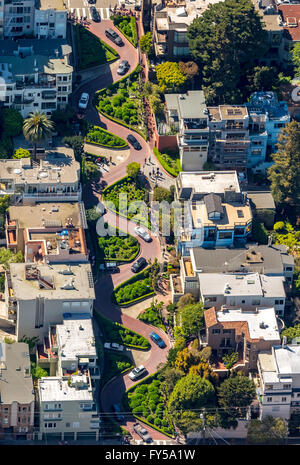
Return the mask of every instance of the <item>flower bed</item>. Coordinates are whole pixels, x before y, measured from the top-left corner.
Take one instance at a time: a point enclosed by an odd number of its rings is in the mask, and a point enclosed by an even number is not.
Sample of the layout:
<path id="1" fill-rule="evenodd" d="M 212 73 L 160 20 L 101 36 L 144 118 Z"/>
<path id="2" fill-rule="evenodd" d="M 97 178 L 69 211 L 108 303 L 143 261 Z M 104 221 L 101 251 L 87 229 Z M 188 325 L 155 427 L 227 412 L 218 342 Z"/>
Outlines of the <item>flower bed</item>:
<path id="1" fill-rule="evenodd" d="M 139 273 L 128 280 L 122 283 L 113 290 L 112 296 L 114 301 L 119 305 L 129 305 L 137 302 L 145 298 L 155 294 L 151 281 L 150 275 L 150 268 L 147 269 Z"/>
<path id="2" fill-rule="evenodd" d="M 161 310 L 163 305 L 162 301 L 160 304 L 151 303 L 150 307 L 149 307 L 142 312 L 138 315 L 138 319 L 144 322 L 144 323 L 152 325 L 157 327 L 163 330 L 164 331 L 166 331 L 166 329 L 162 319 Z"/>
<path id="3" fill-rule="evenodd" d="M 100 327 L 102 328 L 103 334 L 107 341 L 111 342 L 115 342 L 126 346 L 135 348 L 143 350 L 148 350 L 150 347 L 150 343 L 146 338 L 139 334 L 127 328 L 119 323 L 110 321 L 106 318 L 95 311 L 94 314 L 97 320 Z"/>
<path id="4" fill-rule="evenodd" d="M 111 226 L 108 226 L 108 235 L 104 237 L 99 237 L 98 242 L 100 249 L 100 254 L 102 258 L 106 261 L 112 261 L 129 262 L 135 259 L 139 251 L 139 244 L 138 240 L 134 237 L 128 234 L 124 236 L 117 235 L 119 230 Z"/>
<path id="5" fill-rule="evenodd" d="M 86 135 L 85 142 L 97 145 L 104 147 L 114 148 L 118 149 L 126 147 L 129 144 L 123 139 L 97 126 L 93 126 Z"/>
<path id="6" fill-rule="evenodd" d="M 153 147 L 153 152 L 156 157 L 164 169 L 171 175 L 175 177 L 179 176 L 178 175 L 181 170 L 180 160 L 179 156 L 172 155 L 167 153 L 160 153 L 156 147 Z"/>
<path id="7" fill-rule="evenodd" d="M 113 21 L 114 25 L 127 39 L 135 48 L 137 45 L 137 38 L 136 21 L 134 17 L 128 17 L 120 15 L 116 15 L 114 16 L 110 16 Z"/>
<path id="8" fill-rule="evenodd" d="M 105 351 L 105 367 L 103 373 L 103 377 L 101 378 L 101 382 L 102 386 L 114 377 L 118 375 L 122 374 L 133 368 L 132 361 L 128 357 L 123 354 L 121 354 Z"/>
<path id="9" fill-rule="evenodd" d="M 81 70 L 91 67 L 97 66 L 105 63 L 113 61 L 119 58 L 119 56 L 115 50 L 92 33 L 81 25 L 77 24 L 76 23 L 75 28 L 77 42 L 78 60 L 78 69 Z"/>

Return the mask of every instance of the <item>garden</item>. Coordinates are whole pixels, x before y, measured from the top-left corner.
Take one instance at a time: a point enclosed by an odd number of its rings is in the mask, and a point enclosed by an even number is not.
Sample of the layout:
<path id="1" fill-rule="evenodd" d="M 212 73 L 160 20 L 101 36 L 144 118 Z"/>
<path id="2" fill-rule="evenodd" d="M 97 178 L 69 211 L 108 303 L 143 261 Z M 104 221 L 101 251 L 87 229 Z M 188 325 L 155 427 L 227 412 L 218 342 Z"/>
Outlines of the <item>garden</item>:
<path id="1" fill-rule="evenodd" d="M 136 238 L 128 234 L 124 236 L 117 235 L 117 229 L 111 226 L 108 226 L 108 235 L 104 237 L 99 237 L 98 242 L 100 249 L 100 257 L 105 260 L 120 261 L 124 261 L 129 262 L 135 259 L 139 251 L 139 243 Z"/>
<path id="2" fill-rule="evenodd" d="M 149 297 L 155 294 L 150 273 L 151 269 L 150 267 L 140 273 L 139 273 L 128 280 L 124 282 L 115 288 L 112 295 L 113 300 L 119 305 L 125 306 L 126 305 L 131 305 L 147 297 Z"/>
<path id="3" fill-rule="evenodd" d="M 133 368 L 133 364 L 131 360 L 126 355 L 105 351 L 105 366 L 103 371 L 103 375 L 101 378 L 101 383 L 103 387 L 109 380 L 118 375 L 124 373 L 129 370 Z"/>
<path id="4" fill-rule="evenodd" d="M 126 392 L 124 396 L 124 403 L 127 404 L 125 410 L 129 408 L 136 417 L 150 426 L 161 431 L 161 432 L 172 437 L 174 434 L 174 427 L 168 412 L 167 405 L 168 395 L 164 384 L 162 384 L 160 372 L 150 376 Z"/>
<path id="5" fill-rule="evenodd" d="M 76 24 L 75 28 L 77 41 L 78 59 L 78 69 L 81 70 L 91 67 L 100 65 L 117 59 L 119 56 L 115 50 L 81 25 Z"/>
<path id="6" fill-rule="evenodd" d="M 128 17 L 120 15 L 113 15 L 115 16 L 111 16 L 111 20 L 112 20 L 114 24 L 127 39 L 135 48 L 137 45 L 137 35 L 136 22 L 135 17 Z"/>
<path id="7" fill-rule="evenodd" d="M 148 194 L 145 188 L 139 183 L 138 179 L 134 179 L 129 176 L 125 176 L 113 184 L 105 188 L 102 193 L 102 196 L 105 203 L 109 201 L 113 203 L 118 214 L 129 219 L 135 218 L 135 222 L 140 222 L 146 226 L 148 226 L 148 209 L 145 204 L 140 205 L 133 203 L 139 201 L 147 203 L 148 199 Z M 119 198 L 120 194 L 127 194 L 127 202 L 121 203 L 120 205 Z"/>
<path id="8" fill-rule="evenodd" d="M 145 139 L 146 135 L 146 128 L 144 122 L 144 104 L 142 90 L 142 83 L 140 77 L 140 68 L 139 64 L 134 71 L 126 77 L 98 92 L 95 96 L 94 103 L 98 111 L 108 118 L 121 124 L 126 127 L 130 128 L 141 134 Z"/>
<path id="9" fill-rule="evenodd" d="M 110 320 L 101 315 L 95 311 L 95 315 L 98 323 L 102 330 L 104 336 L 107 341 L 112 342 L 118 343 L 130 347 L 132 347 L 143 350 L 147 350 L 150 348 L 150 344 L 146 338 L 139 334 L 127 328 L 121 324 Z"/>
<path id="10" fill-rule="evenodd" d="M 180 157 L 177 151 L 176 152 L 169 150 L 165 150 L 165 153 L 160 153 L 156 147 L 153 147 L 153 152 L 156 157 L 164 169 L 171 175 L 175 177 L 177 177 L 179 173 L 181 170 Z"/>
<path id="11" fill-rule="evenodd" d="M 87 143 L 98 145 L 105 147 L 109 147 L 119 149 L 126 147 L 128 145 L 126 141 L 119 137 L 97 126 L 92 126 L 89 130 L 86 136 L 85 141 Z"/>
<path id="12" fill-rule="evenodd" d="M 163 302 L 158 303 L 155 301 L 156 302 L 152 302 L 150 306 L 138 315 L 138 319 L 144 322 L 145 323 L 155 326 L 163 330 L 164 331 L 166 331 L 165 325 L 164 325 L 161 312 L 163 307 Z"/>

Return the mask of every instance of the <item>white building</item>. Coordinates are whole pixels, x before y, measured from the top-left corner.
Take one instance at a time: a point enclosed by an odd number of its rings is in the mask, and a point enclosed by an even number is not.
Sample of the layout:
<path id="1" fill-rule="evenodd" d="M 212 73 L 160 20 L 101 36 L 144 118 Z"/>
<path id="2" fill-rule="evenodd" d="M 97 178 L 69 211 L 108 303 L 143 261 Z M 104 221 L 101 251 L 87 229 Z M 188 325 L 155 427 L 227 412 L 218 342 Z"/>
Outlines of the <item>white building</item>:
<path id="1" fill-rule="evenodd" d="M 264 352 L 259 354 L 258 359 L 258 369 L 260 381 L 260 386 L 257 391 L 259 395 L 261 414 L 261 419 L 269 415 L 276 417 L 280 417 L 289 420 L 291 413 L 300 411 L 300 345 L 293 344 L 287 346 L 284 340 L 281 346 L 273 346 L 271 352 Z"/>
<path id="2" fill-rule="evenodd" d="M 9 270 L 6 274 L 5 293 L 5 299 L 7 307 L 7 318 L 16 323 L 16 335 L 18 339 L 24 336 L 30 337 L 37 336 L 42 341 L 47 334 L 49 325 L 63 323 L 63 313 L 86 313 L 93 314 L 93 303 L 95 298 L 93 278 L 90 264 L 86 263 L 68 265 L 58 264 L 33 264 L 15 263 L 10 265 Z"/>
<path id="3" fill-rule="evenodd" d="M 55 38 L 66 38 L 67 11 L 64 5 L 63 0 L 40 0 L 40 5 L 39 9 L 35 9 L 34 31 L 34 35 L 39 39 L 48 38 L 50 39 Z"/>

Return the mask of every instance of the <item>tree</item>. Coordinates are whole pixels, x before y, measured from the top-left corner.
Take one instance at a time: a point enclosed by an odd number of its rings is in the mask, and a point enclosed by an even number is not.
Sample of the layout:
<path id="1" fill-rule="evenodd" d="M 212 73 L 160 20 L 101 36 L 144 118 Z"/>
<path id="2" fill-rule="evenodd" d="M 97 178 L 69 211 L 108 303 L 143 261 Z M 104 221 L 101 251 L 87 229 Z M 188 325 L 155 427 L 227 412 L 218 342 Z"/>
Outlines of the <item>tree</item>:
<path id="1" fill-rule="evenodd" d="M 164 382 L 168 390 L 169 395 L 170 395 L 174 388 L 177 382 L 184 376 L 184 372 L 176 368 L 171 367 L 167 367 L 163 372 L 163 376 Z"/>
<path id="2" fill-rule="evenodd" d="M 42 377 L 46 377 L 48 376 L 48 372 L 47 371 L 43 369 L 35 363 L 33 362 L 31 362 L 31 374 L 33 378 L 33 380 L 41 379 Z"/>
<path id="3" fill-rule="evenodd" d="M 95 222 L 100 218 L 101 214 L 97 206 L 93 206 L 93 207 L 87 210 L 86 211 L 86 217 L 88 222 Z"/>
<path id="4" fill-rule="evenodd" d="M 26 139 L 32 143 L 34 147 L 33 155 L 33 159 L 36 160 L 36 156 L 37 144 L 44 141 L 51 136 L 54 127 L 53 123 L 45 113 L 38 111 L 29 114 L 29 117 L 24 120 L 23 128 L 23 132 Z"/>
<path id="5" fill-rule="evenodd" d="M 235 365 L 238 360 L 238 354 L 237 352 L 233 352 L 230 354 L 225 354 L 222 359 L 223 363 L 224 363 L 226 368 L 229 370 Z"/>
<path id="6" fill-rule="evenodd" d="M 0 198 L 0 215 L 5 215 L 5 214 L 8 210 L 10 202 L 10 197 L 9 195 L 5 195 L 1 197 Z"/>
<path id="7" fill-rule="evenodd" d="M 292 49 L 292 60 L 294 67 L 295 78 L 296 77 L 300 77 L 300 43 L 295 43 Z"/>
<path id="8" fill-rule="evenodd" d="M 276 68 L 272 67 L 263 66 L 259 67 L 259 66 L 254 68 L 251 76 L 249 76 L 250 86 L 251 93 L 252 92 L 263 90 L 272 90 L 273 88 L 278 86 L 278 81 L 277 72 Z"/>
<path id="9" fill-rule="evenodd" d="M 186 77 L 189 80 L 191 80 L 195 78 L 199 71 L 199 69 L 198 65 L 194 62 L 193 61 L 189 61 L 187 62 L 179 62 L 179 67 L 181 71 Z"/>
<path id="10" fill-rule="evenodd" d="M 204 327 L 204 311 L 202 302 L 198 302 L 200 303 L 186 305 L 180 312 L 181 320 L 181 325 L 184 337 L 198 336 L 198 332 Z"/>
<path id="11" fill-rule="evenodd" d="M 21 134 L 22 133 L 23 119 L 23 118 L 19 111 L 16 110 L 12 108 L 3 108 L 1 112 L 1 117 L 0 115 L 1 122 L 0 122 L 2 130 L 2 133 L 10 137 L 15 137 Z"/>
<path id="12" fill-rule="evenodd" d="M 153 198 L 154 200 L 159 202 L 166 201 L 169 203 L 171 203 L 173 199 L 173 197 L 169 189 L 168 189 L 161 187 L 155 187 L 154 192 Z"/>
<path id="13" fill-rule="evenodd" d="M 145 35 L 140 38 L 139 43 L 140 48 L 141 52 L 147 54 L 145 55 L 149 55 L 152 49 L 152 34 L 151 32 L 147 32 Z"/>
<path id="14" fill-rule="evenodd" d="M 1 248 L 0 251 L 0 264 L 1 264 L 6 268 L 7 268 L 9 263 L 19 263 L 24 262 L 24 260 L 23 255 L 21 251 L 18 251 L 16 254 L 11 251 L 11 250 L 3 248 Z"/>
<path id="15" fill-rule="evenodd" d="M 175 91 L 185 84 L 186 80 L 186 76 L 182 73 L 179 67 L 179 64 L 175 62 L 166 62 L 156 66 L 156 75 L 161 91 L 164 92 L 167 90 Z"/>
<path id="16" fill-rule="evenodd" d="M 267 51 L 267 32 L 263 29 L 260 17 L 251 1 L 252 0 L 226 0 L 210 6 L 202 15 L 194 20 L 188 29 L 189 46 L 191 55 L 198 65 L 201 72 L 202 83 L 209 103 L 213 101 L 217 103 L 235 103 L 243 98 L 241 90 L 246 83 L 245 79 L 246 71 L 253 68 L 255 60 L 259 59 Z"/>
<path id="17" fill-rule="evenodd" d="M 281 332 L 281 337 L 284 337 L 284 335 L 287 339 L 287 343 L 292 343 L 293 339 L 298 338 L 300 338 L 300 324 L 296 324 L 296 325 L 286 328 Z"/>
<path id="18" fill-rule="evenodd" d="M 247 436 L 249 444 L 283 444 L 288 435 L 288 427 L 287 422 L 280 418 L 275 418 L 271 416 L 266 416 L 262 421 L 257 419 L 251 420 L 248 426 L 248 431 Z"/>
<path id="19" fill-rule="evenodd" d="M 19 159 L 26 158 L 30 158 L 30 152 L 28 150 L 21 148 L 20 148 L 16 150 L 13 156 L 13 159 Z"/>
<path id="20" fill-rule="evenodd" d="M 20 341 L 18 342 L 23 342 L 27 344 L 28 344 L 30 353 L 34 348 L 35 348 L 37 343 L 39 342 L 39 338 L 37 337 L 32 337 L 30 338 L 24 335 Z"/>
<path id="21" fill-rule="evenodd" d="M 289 203 L 293 205 L 298 205 L 300 197 L 300 122 L 292 121 L 286 125 L 279 136 L 277 145 L 278 149 L 272 156 L 274 163 L 268 170 L 268 177 L 271 182 L 271 189 L 275 202 L 279 204 Z"/>
<path id="22" fill-rule="evenodd" d="M 84 140 L 82 136 L 67 136 L 62 139 L 62 142 L 72 147 L 76 161 L 81 162 L 84 154 Z"/>
<path id="23" fill-rule="evenodd" d="M 256 395 L 255 385 L 252 380 L 245 376 L 237 375 L 224 380 L 218 390 L 218 398 L 220 406 L 225 408 L 230 413 L 232 417 L 245 417 L 246 413 L 246 408 L 250 406 L 251 402 L 255 399 Z"/>
<path id="24" fill-rule="evenodd" d="M 100 173 L 98 169 L 96 164 L 92 162 L 88 161 L 86 161 L 84 167 L 84 182 L 87 183 L 94 181 L 100 177 Z"/>
<path id="25" fill-rule="evenodd" d="M 213 406 L 215 402 L 215 391 L 213 385 L 207 380 L 201 378 L 199 375 L 189 374 L 188 375 L 180 379 L 176 384 L 170 396 L 168 404 L 170 411 L 180 417 L 181 411 L 191 410 L 195 410 L 205 407 Z"/>
<path id="26" fill-rule="evenodd" d="M 136 179 L 140 173 L 140 164 L 136 162 L 132 162 L 128 164 L 126 168 L 127 175 L 133 178 L 134 179 Z"/>
<path id="27" fill-rule="evenodd" d="M 187 305 L 195 303 L 195 297 L 190 293 L 186 293 L 188 294 L 185 294 L 179 298 L 177 305 L 178 310 L 180 310 L 186 306 Z"/>

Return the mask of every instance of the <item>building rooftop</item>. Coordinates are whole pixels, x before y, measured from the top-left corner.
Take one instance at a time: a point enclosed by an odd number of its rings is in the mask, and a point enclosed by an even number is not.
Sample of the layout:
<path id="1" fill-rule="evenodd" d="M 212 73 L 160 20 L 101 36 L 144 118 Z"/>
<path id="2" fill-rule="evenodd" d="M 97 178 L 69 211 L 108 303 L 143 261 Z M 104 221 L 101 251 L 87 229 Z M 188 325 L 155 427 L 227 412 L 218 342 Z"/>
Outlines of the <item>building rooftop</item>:
<path id="1" fill-rule="evenodd" d="M 300 345 L 286 345 L 285 347 L 281 346 L 273 346 L 274 360 L 275 364 L 278 375 L 291 375 L 300 374 Z"/>
<path id="2" fill-rule="evenodd" d="M 240 224 L 244 225 L 248 223 L 252 220 L 251 206 L 240 203 L 222 203 L 219 200 L 218 205 L 211 205 L 213 202 L 204 202 L 197 202 L 197 204 L 190 207 L 193 221 L 193 228 L 198 229 L 204 226 L 214 226 L 220 229 L 231 229 Z M 222 208 L 222 215 L 220 219 L 210 219 L 208 214 L 214 211 L 220 211 Z M 203 198 L 207 199 L 208 195 Z"/>
<path id="3" fill-rule="evenodd" d="M 253 5 L 254 4 L 256 11 L 260 14 L 262 22 L 264 23 L 264 28 L 269 31 L 282 31 L 281 17 L 278 10 L 275 0 L 252 0 Z"/>
<path id="4" fill-rule="evenodd" d="M 244 119 L 249 116 L 248 115 L 248 111 L 246 106 L 244 105 L 220 105 L 219 108 L 220 116 L 222 120 L 232 120 Z"/>
<path id="5" fill-rule="evenodd" d="M 192 23 L 194 19 L 202 15 L 205 10 L 212 4 L 218 3 L 221 0 L 207 0 L 209 1 L 201 0 L 172 0 L 168 1 L 165 1 L 159 5 L 157 5 L 157 11 L 167 13 L 168 19 L 166 23 L 159 22 L 161 18 L 157 18 L 157 25 L 160 30 L 167 30 L 173 26 L 173 29 L 179 27 L 183 28 L 185 25 L 185 29 Z"/>
<path id="6" fill-rule="evenodd" d="M 281 15 L 284 31 L 285 37 L 292 41 L 300 41 L 300 23 L 299 25 L 300 17 L 300 4 L 290 4 L 286 5 L 279 5 L 278 9 Z"/>
<path id="7" fill-rule="evenodd" d="M 238 177 L 236 171 L 218 171 L 214 172 L 208 171 L 199 171 L 197 172 L 180 172 L 178 176 L 179 183 L 181 188 L 187 188 L 194 189 L 195 192 L 208 194 L 211 193 L 215 193 L 217 194 L 224 193 L 226 189 L 231 189 L 236 192 L 240 192 L 240 187 Z"/>
<path id="8" fill-rule="evenodd" d="M 38 203 L 34 205 L 10 206 L 9 209 L 9 215 L 10 221 L 17 220 L 19 228 L 33 228 L 57 226 L 65 227 L 70 217 L 72 220 L 72 224 L 76 227 L 86 227 L 86 222 L 84 206 L 82 202 L 77 203 L 52 203 Z"/>
<path id="9" fill-rule="evenodd" d="M 83 388 L 78 389 L 74 386 L 68 384 L 68 380 L 63 378 L 57 377 L 47 377 L 39 379 L 39 393 L 41 402 L 62 401 L 93 401 L 93 394 L 91 389 L 89 389 L 89 384 L 88 379 L 85 375 L 81 375 Z M 70 378 L 75 380 L 75 377 Z"/>
<path id="10" fill-rule="evenodd" d="M 199 90 L 197 91 L 189 91 L 185 94 L 166 94 L 165 98 L 168 111 L 169 110 L 176 110 L 178 114 L 178 117 L 185 119 L 207 119 L 207 110 L 204 93 L 204 92 Z"/>
<path id="11" fill-rule="evenodd" d="M 85 263 L 68 265 L 60 264 L 34 264 L 12 263 L 10 266 L 10 274 L 12 287 L 13 297 L 20 300 L 30 300 L 34 299 L 38 296 L 42 296 L 46 299 L 61 300 L 74 300 L 93 299 L 95 298 L 93 278 L 90 263 Z M 87 312 L 90 310 L 87 302 Z"/>
<path id="12" fill-rule="evenodd" d="M 262 91 L 251 94 L 249 102 L 246 104 L 252 119 L 256 114 L 266 114 L 271 119 L 289 119 L 290 117 L 288 109 L 286 102 L 279 102 L 276 93 L 272 91 Z"/>
<path id="13" fill-rule="evenodd" d="M 31 375 L 30 366 L 29 348 L 27 344 L 16 342 L 12 344 L 7 344 L 3 341 L 0 341 L 0 400 L 1 404 L 10 404 L 14 402 L 18 402 L 21 404 L 27 404 L 34 401 L 33 383 Z"/>
<path id="14" fill-rule="evenodd" d="M 276 245 L 269 246 L 265 245 L 249 244 L 242 248 L 218 248 L 206 249 L 199 247 L 190 249 L 190 254 L 194 270 L 202 271 L 206 273 L 220 271 L 218 272 L 248 271 L 253 271 L 265 274 L 284 274 L 284 265 L 294 265 L 294 260 L 293 256 L 288 254 L 286 246 Z"/>
<path id="15" fill-rule="evenodd" d="M 38 0 L 40 5 L 39 4 L 39 9 L 42 10 L 54 9 L 57 10 L 66 10 L 65 4 L 63 0 Z"/>
<path id="16" fill-rule="evenodd" d="M 63 360 L 74 360 L 79 357 L 97 357 L 92 321 L 90 314 L 70 314 L 66 313 L 62 315 L 64 319 L 62 325 L 57 325 L 56 330 L 58 346 L 63 353 Z"/>
<path id="17" fill-rule="evenodd" d="M 248 191 L 247 194 L 247 198 L 249 198 L 256 209 L 275 209 L 275 203 L 272 195 L 271 192 L 255 191 Z"/>

